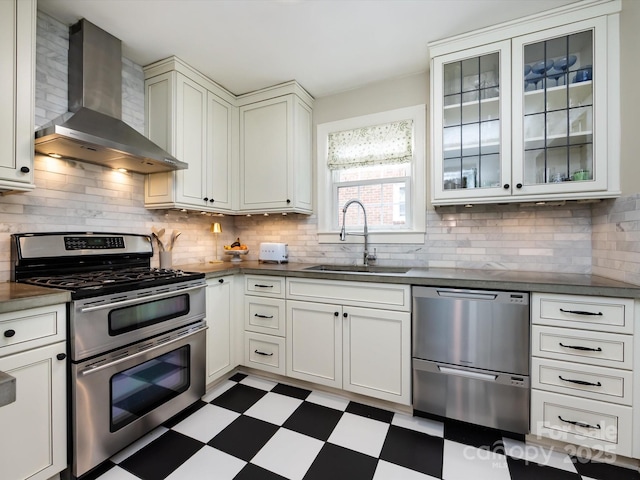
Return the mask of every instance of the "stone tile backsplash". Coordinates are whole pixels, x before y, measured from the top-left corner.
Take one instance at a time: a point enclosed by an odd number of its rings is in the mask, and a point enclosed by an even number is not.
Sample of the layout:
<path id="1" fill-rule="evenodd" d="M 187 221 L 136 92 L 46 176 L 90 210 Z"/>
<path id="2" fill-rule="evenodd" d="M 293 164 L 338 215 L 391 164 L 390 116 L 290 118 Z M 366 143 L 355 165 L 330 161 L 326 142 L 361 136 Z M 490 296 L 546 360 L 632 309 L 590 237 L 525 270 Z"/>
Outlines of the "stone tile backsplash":
<path id="1" fill-rule="evenodd" d="M 10 278 L 10 234 L 16 232 L 77 231 L 121 231 L 150 234 L 152 227 L 181 230 L 182 234 L 174 249 L 174 264 L 204 263 L 215 258 L 215 240 L 208 228 L 213 221 L 221 222 L 224 233 L 218 238 L 218 257 L 224 258 L 222 247 L 238 237 L 252 249 L 247 259 L 257 259 L 259 242 L 288 242 L 291 261 L 348 264 L 361 260 L 363 244 L 319 244 L 317 240 L 317 220 L 316 216 L 288 215 L 222 217 L 174 211 L 146 210 L 143 197 L 144 175 L 123 174 L 98 166 L 37 156 L 35 160 L 35 190 L 29 193 L 0 196 L 0 282 Z M 564 206 L 540 207 L 513 205 L 431 208 L 426 212 L 427 234 L 424 244 L 406 245 L 376 244 L 379 263 L 411 266 L 480 269 L 493 269 L 596 274 L 640 285 L 640 195 L 592 204 L 571 203 Z M 68 35 L 66 26 L 39 11 L 38 15 L 35 125 L 42 125 L 67 111 L 67 59 Z M 123 58 L 123 119 L 139 131 L 144 132 L 144 79 L 141 67 Z M 158 266 L 157 253 L 151 264 Z"/>

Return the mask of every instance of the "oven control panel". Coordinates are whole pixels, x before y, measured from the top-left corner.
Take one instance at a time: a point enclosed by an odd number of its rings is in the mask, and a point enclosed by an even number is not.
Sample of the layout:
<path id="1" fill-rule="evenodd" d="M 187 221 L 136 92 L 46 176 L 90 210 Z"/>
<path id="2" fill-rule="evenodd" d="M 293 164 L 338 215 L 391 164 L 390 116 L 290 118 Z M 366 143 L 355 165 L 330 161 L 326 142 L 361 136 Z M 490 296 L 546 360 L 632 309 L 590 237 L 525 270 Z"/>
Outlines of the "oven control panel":
<path id="1" fill-rule="evenodd" d="M 123 249 L 125 246 L 123 237 L 113 236 L 114 237 L 98 236 L 69 236 L 71 237 L 64 236 L 65 250 L 106 249 Z"/>

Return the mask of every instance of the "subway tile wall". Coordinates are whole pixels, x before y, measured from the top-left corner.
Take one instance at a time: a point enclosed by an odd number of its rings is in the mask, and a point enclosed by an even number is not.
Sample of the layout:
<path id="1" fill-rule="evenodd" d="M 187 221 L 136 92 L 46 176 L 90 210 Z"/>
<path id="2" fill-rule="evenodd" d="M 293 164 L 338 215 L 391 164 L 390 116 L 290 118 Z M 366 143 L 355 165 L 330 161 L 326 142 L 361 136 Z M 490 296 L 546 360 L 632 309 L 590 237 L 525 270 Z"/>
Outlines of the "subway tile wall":
<path id="1" fill-rule="evenodd" d="M 36 191 L 0 197 L 0 281 L 8 281 L 10 273 L 9 233 L 32 231 L 123 231 L 149 234 L 153 226 L 182 232 L 173 253 L 175 264 L 203 264 L 215 258 L 215 240 L 208 228 L 213 221 L 220 221 L 224 232 L 218 239 L 218 256 L 223 259 L 222 246 L 238 237 L 252 249 L 247 259 L 256 259 L 259 242 L 288 242 L 291 261 L 350 264 L 362 258 L 362 244 L 318 244 L 316 216 L 288 215 L 221 217 L 171 211 L 146 210 L 143 204 L 144 176 L 136 174 L 121 174 L 102 167 L 69 161 L 59 161 L 37 156 L 35 162 Z M 560 207 L 524 207 L 516 205 L 432 208 L 425 212 L 428 230 L 424 245 L 375 245 L 380 264 L 473 269 L 499 269 L 571 273 L 592 273 L 640 285 L 640 195 L 592 204 L 571 204 Z M 65 112 L 67 104 L 67 27 L 39 11 L 38 15 L 36 116 L 35 125 L 41 125 Z M 144 131 L 144 81 L 141 67 L 123 58 L 123 119 L 139 131 Z M 157 254 L 152 263 L 158 265 Z"/>

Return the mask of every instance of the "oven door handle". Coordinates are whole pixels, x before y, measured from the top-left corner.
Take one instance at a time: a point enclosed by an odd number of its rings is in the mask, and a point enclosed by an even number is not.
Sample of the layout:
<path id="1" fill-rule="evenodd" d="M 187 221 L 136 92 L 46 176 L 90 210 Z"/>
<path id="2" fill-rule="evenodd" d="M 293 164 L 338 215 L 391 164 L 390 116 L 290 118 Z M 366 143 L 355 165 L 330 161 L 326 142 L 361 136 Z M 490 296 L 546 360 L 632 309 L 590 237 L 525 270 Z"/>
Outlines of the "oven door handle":
<path id="1" fill-rule="evenodd" d="M 202 326 L 196 330 L 172 340 L 149 348 L 116 360 L 109 363 L 93 367 L 89 367 L 80 372 L 80 375 L 85 376 L 107 369 L 111 367 L 154 351 L 156 350 L 181 341 L 209 329 L 207 326 Z"/>
<path id="2" fill-rule="evenodd" d="M 173 296 L 187 292 L 204 288 L 204 284 L 190 287 L 146 296 L 137 297 L 133 299 L 129 299 L 116 302 L 81 308 L 81 313 L 85 313 L 108 308 L 119 307 L 141 302 L 142 301 L 155 300 L 168 297 Z"/>

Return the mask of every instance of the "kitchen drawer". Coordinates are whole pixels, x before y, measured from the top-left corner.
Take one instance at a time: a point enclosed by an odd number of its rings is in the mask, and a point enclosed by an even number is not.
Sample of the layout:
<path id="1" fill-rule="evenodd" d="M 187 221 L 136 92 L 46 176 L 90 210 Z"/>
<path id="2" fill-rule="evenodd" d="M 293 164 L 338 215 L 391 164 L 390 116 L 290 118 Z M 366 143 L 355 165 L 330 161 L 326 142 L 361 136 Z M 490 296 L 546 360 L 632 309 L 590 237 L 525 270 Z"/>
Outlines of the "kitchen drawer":
<path id="1" fill-rule="evenodd" d="M 532 356 L 564 360 L 614 368 L 632 369 L 633 363 L 632 352 L 633 336 L 581 330 L 572 330 L 545 326 L 533 325 L 532 330 Z"/>
<path id="2" fill-rule="evenodd" d="M 618 405 L 554 393 L 541 391 L 533 389 L 531 399 L 532 410 L 531 415 L 531 434 L 537 435 L 555 440 L 582 445 L 592 448 L 627 456 L 631 456 L 632 428 L 632 407 Z"/>
<path id="3" fill-rule="evenodd" d="M 244 322 L 245 330 L 272 335 L 285 336 L 285 319 L 286 315 L 285 304 L 285 300 L 281 299 L 269 298 L 245 295 L 245 318 Z"/>
<path id="4" fill-rule="evenodd" d="M 283 298 L 285 297 L 285 277 L 254 275 L 245 275 L 245 294 Z"/>
<path id="5" fill-rule="evenodd" d="M 0 356 L 6 355 L 33 348 L 65 340 L 66 318 L 66 309 L 65 304 L 42 307 L 15 312 L 0 314 Z"/>
<path id="6" fill-rule="evenodd" d="M 245 366 L 263 370 L 278 374 L 285 375 L 285 339 L 280 337 L 251 332 L 245 332 L 245 352 L 244 354 Z"/>
<path id="7" fill-rule="evenodd" d="M 533 357 L 532 362 L 532 388 L 546 390 L 598 400 L 622 404 L 632 406 L 632 371 L 622 370 Z"/>
<path id="8" fill-rule="evenodd" d="M 615 333 L 633 333 L 634 303 L 633 299 L 569 295 L 533 293 L 531 298 L 532 318 L 532 323 L 549 325 L 553 326 L 605 331 Z"/>
<path id="9" fill-rule="evenodd" d="M 411 290 L 409 285 L 347 281 L 327 281 L 299 278 L 287 278 L 287 298 L 291 299 L 325 303 L 335 303 L 343 305 L 357 306 L 390 310 L 411 311 Z"/>

